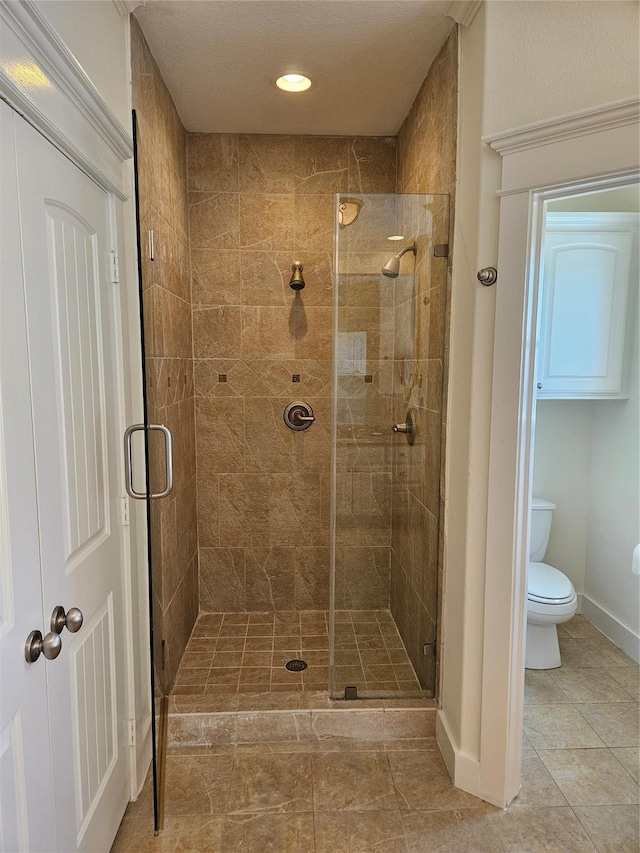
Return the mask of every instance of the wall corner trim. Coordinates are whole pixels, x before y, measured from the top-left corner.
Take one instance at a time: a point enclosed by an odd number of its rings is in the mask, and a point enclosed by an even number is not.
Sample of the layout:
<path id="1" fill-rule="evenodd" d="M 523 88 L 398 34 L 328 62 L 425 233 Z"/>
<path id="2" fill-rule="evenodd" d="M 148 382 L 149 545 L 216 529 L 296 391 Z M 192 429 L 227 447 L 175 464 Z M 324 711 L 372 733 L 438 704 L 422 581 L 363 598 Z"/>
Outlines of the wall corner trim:
<path id="1" fill-rule="evenodd" d="M 114 192 L 122 199 L 128 197 L 123 186 L 122 163 L 133 156 L 132 137 L 120 123 L 67 46 L 31 0 L 24 0 L 19 3 L 0 0 L 0 31 L 2 38 L 3 62 L 0 68 L 0 96 L 78 166 L 108 192 Z"/>
<path id="2" fill-rule="evenodd" d="M 482 137 L 483 142 L 502 155 L 513 153 L 601 131 L 638 123 L 640 119 L 640 98 L 630 98 L 567 114 L 547 120 L 518 127 L 499 133 Z"/>
<path id="3" fill-rule="evenodd" d="M 137 7 L 146 5 L 146 0 L 112 0 L 119 14 L 124 17 L 133 12 Z"/>
<path id="4" fill-rule="evenodd" d="M 474 19 L 482 4 L 483 0 L 450 0 L 443 15 L 451 18 L 455 21 L 465 27 L 469 27 Z"/>

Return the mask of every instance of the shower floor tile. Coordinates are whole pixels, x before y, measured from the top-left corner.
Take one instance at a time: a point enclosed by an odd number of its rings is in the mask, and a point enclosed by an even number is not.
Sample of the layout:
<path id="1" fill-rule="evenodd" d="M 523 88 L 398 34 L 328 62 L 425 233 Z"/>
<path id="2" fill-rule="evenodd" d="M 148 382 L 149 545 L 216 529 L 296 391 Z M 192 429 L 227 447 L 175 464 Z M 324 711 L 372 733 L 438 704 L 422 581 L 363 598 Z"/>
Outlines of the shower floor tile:
<path id="1" fill-rule="evenodd" d="M 273 692 L 315 692 L 327 690 L 329 677 L 329 613 L 325 611 L 283 611 L 274 613 L 266 612 L 203 614 L 198 618 L 183 657 L 172 693 L 173 697 L 198 697 L 225 694 L 255 694 Z M 424 696 L 390 612 L 385 610 L 345 611 L 336 612 L 335 637 L 335 693 L 343 693 L 346 686 L 357 686 L 359 695 L 401 694 L 418 697 Z M 301 672 L 291 672 L 284 667 L 287 661 L 302 659 L 309 665 Z"/>

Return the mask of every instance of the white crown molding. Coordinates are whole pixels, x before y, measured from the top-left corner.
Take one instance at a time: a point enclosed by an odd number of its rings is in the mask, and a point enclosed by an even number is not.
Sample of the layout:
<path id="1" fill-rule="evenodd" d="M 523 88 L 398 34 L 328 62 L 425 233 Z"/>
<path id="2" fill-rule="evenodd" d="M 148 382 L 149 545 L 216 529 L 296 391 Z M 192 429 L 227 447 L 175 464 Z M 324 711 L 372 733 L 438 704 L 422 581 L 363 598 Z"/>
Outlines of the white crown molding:
<path id="1" fill-rule="evenodd" d="M 640 99 L 631 98 L 584 110 L 540 122 L 522 126 L 498 134 L 483 136 L 481 140 L 502 155 L 510 154 L 593 133 L 638 123 L 640 119 Z"/>
<path id="2" fill-rule="evenodd" d="M 10 2 L 0 0 L 0 46 L 3 59 L 0 69 L 0 96 L 100 185 L 124 198 L 121 164 L 133 156 L 132 139 L 119 122 L 69 49 L 31 1 Z"/>
<path id="3" fill-rule="evenodd" d="M 147 0 L 113 0 L 114 5 L 122 17 L 126 16 L 133 12 L 137 7 L 146 5 Z"/>
<path id="4" fill-rule="evenodd" d="M 483 0 L 450 0 L 444 12 L 444 17 L 450 17 L 462 26 L 469 27 L 474 19 L 482 4 Z"/>

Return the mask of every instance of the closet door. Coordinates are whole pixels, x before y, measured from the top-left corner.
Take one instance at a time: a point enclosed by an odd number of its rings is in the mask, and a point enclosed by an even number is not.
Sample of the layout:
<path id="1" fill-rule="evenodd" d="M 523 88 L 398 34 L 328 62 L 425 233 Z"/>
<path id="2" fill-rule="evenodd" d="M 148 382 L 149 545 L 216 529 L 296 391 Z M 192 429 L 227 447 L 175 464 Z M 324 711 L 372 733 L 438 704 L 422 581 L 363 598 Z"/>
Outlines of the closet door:
<path id="1" fill-rule="evenodd" d="M 16 175 L 16 154 L 13 111 L 0 101 L 0 184 L 2 191 L 0 206 L 0 678 L 0 849 L 3 853 L 19 851 L 50 851 L 56 849 L 53 792 L 54 788 L 47 717 L 46 672 L 57 661 L 49 661 L 42 655 L 33 663 L 27 663 L 24 650 L 27 637 L 34 629 L 47 634 L 43 619 L 33 437 L 31 411 L 29 370 Z"/>
<path id="2" fill-rule="evenodd" d="M 110 197 L 24 121 L 16 120 L 17 163 L 34 436 L 43 608 L 46 631 L 55 607 L 80 609 L 84 621 L 77 634 L 61 624 L 62 651 L 56 660 L 46 662 L 58 851 L 109 851 L 128 799 L 128 745 L 125 698 L 126 666 L 121 529 L 118 525 L 118 502 L 123 493 L 120 402 L 122 369 L 119 336 L 118 287 L 109 271 L 113 242 Z"/>

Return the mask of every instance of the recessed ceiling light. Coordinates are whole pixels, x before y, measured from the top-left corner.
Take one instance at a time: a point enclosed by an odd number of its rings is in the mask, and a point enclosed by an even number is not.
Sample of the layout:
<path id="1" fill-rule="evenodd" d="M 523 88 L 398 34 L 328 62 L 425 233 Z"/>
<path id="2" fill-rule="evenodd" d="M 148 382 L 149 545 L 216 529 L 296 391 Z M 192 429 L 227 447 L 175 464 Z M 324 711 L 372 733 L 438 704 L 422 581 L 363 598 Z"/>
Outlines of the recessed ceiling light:
<path id="1" fill-rule="evenodd" d="M 284 92 L 302 92 L 306 91 L 312 87 L 313 83 L 309 77 L 299 74 L 286 74 L 279 77 L 275 80 L 275 85 Z"/>
<path id="2" fill-rule="evenodd" d="M 395 241 L 399 241 L 404 240 L 404 236 L 402 235 L 392 235 L 387 238 L 388 240 Z"/>

